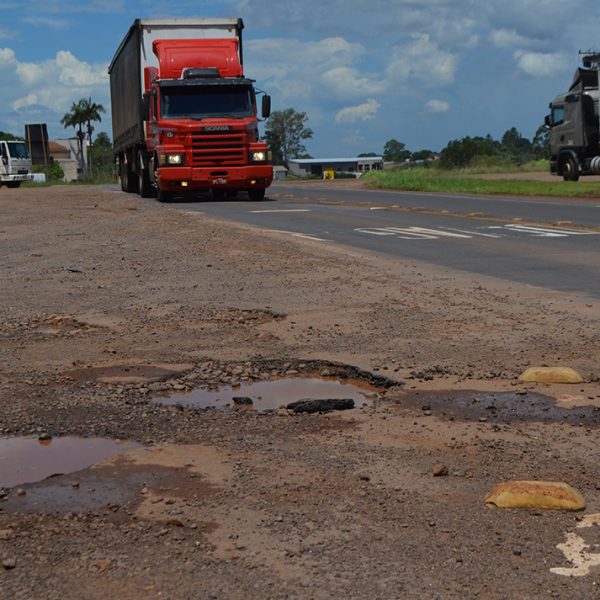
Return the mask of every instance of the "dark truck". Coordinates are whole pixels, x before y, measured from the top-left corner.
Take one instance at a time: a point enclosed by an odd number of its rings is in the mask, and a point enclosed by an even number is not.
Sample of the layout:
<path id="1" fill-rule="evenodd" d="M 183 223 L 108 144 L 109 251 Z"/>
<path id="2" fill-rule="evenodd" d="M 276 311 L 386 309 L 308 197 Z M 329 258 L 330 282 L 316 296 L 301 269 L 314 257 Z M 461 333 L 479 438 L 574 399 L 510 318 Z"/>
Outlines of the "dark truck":
<path id="1" fill-rule="evenodd" d="M 114 152 L 123 191 L 136 192 L 145 197 L 157 195 L 160 201 L 168 201 L 176 195 L 189 191 L 211 191 L 214 197 L 234 196 L 240 191 L 247 192 L 251 200 L 262 200 L 273 177 L 271 157 L 266 143 L 260 140 L 258 131 L 257 94 L 252 81 L 243 74 L 242 19 L 177 19 L 135 20 L 109 65 Z M 261 117 L 268 118 L 270 111 L 270 98 L 265 93 L 262 97 Z"/>
<path id="2" fill-rule="evenodd" d="M 556 97 L 549 105 L 551 113 L 544 119 L 549 131 L 550 165 L 550 173 L 562 176 L 565 181 L 577 181 L 581 175 L 600 175 L 600 129 L 598 75 L 600 67 L 600 53 L 583 53 L 582 67 L 578 68 L 568 91 Z"/>

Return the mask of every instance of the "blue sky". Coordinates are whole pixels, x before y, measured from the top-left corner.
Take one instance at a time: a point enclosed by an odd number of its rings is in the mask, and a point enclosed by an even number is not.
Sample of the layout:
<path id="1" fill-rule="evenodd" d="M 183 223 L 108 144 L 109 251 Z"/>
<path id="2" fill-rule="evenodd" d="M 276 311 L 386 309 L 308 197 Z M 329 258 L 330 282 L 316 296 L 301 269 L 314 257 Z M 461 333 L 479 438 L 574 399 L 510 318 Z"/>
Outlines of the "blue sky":
<path id="1" fill-rule="evenodd" d="M 271 94 L 274 110 L 290 107 L 307 113 L 315 137 L 306 144 L 312 156 L 348 156 L 363 152 L 382 152 L 385 141 L 394 138 L 405 143 L 410 150 L 441 150 L 452 138 L 489 134 L 496 138 L 513 125 L 529 139 L 543 120 L 550 99 L 566 88 L 578 63 L 578 49 L 600 49 L 600 3 L 596 0 L 449 0 L 307 0 L 292 3 L 270 0 L 219 0 L 169 3 L 153 1 L 94 0 L 85 2 L 57 0 L 0 1 L 0 130 L 22 135 L 24 123 L 47 122 L 50 138 L 72 136 L 59 122 L 73 101 L 88 96 L 108 109 L 97 129 L 112 136 L 107 68 L 115 50 L 135 18 L 202 17 L 243 17 L 245 74 L 257 80 L 257 86 Z"/>

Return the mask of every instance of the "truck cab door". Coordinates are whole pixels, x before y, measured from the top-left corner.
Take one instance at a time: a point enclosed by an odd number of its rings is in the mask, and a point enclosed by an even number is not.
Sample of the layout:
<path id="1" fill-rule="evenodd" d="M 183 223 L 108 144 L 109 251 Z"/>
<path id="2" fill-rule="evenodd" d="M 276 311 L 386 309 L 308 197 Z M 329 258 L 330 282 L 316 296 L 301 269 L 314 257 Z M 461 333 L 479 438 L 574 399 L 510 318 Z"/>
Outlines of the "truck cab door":
<path id="1" fill-rule="evenodd" d="M 8 147 L 6 143 L 0 140 L 0 173 L 4 174 L 8 174 L 10 169 L 9 168 L 9 158 Z"/>

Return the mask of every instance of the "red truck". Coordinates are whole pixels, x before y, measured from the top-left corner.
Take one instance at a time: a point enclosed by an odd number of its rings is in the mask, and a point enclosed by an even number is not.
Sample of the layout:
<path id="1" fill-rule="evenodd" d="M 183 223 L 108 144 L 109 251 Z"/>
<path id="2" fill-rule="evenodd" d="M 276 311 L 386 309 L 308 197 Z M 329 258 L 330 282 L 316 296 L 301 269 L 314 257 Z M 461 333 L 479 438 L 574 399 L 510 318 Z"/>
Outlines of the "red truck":
<path id="1" fill-rule="evenodd" d="M 254 89 L 254 81 L 245 77 L 243 71 L 242 32 L 244 26 L 242 19 L 202 19 L 146 20 L 136 19 L 119 47 L 109 67 L 114 149 L 122 191 L 139 193 L 143 197 L 157 196 L 163 202 L 189 191 L 211 191 L 214 198 L 233 197 L 239 192 L 247 192 L 250 200 L 261 201 L 273 178 L 271 156 L 266 143 L 258 137 L 257 96 L 262 94 L 261 111 L 263 119 L 270 115 L 270 96 Z"/>

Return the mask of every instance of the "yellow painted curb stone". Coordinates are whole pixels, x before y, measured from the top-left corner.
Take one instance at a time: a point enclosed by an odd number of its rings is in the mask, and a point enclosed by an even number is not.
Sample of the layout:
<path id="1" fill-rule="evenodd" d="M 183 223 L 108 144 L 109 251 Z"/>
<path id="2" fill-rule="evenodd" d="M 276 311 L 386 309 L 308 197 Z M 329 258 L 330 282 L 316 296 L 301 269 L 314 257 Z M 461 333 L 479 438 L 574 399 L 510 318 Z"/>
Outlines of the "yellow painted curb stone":
<path id="1" fill-rule="evenodd" d="M 571 368 L 567 367 L 533 367 L 528 369 L 519 377 L 519 381 L 530 383 L 551 383 L 578 384 L 583 382 L 583 378 L 578 372 Z"/>
<path id="2" fill-rule="evenodd" d="M 567 483 L 561 482 L 533 481 L 514 481 L 497 484 L 484 498 L 486 505 L 501 508 L 515 508 L 561 510 L 576 511 L 585 509 L 586 504 L 582 495 Z"/>

